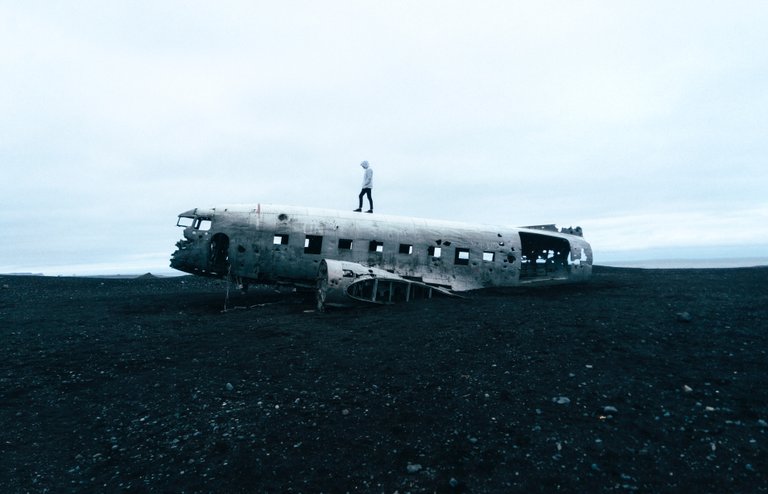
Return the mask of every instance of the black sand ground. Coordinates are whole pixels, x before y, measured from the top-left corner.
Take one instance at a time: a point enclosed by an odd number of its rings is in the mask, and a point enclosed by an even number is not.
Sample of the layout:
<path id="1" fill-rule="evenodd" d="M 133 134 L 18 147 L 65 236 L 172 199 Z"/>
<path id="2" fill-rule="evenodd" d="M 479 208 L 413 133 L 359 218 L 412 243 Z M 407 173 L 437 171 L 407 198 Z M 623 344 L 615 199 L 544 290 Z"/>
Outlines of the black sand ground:
<path id="1" fill-rule="evenodd" d="M 193 278 L 119 280 L 3 276 L 0 287 L 0 492 L 554 492 L 768 492 L 768 268 L 705 270 L 646 270 L 597 268 L 592 283 L 567 287 L 479 292 L 461 300 L 442 298 L 407 305 L 316 313 L 311 297 L 262 290 L 246 295 L 230 294 L 229 307 L 244 307 L 223 312 L 226 284 Z"/>

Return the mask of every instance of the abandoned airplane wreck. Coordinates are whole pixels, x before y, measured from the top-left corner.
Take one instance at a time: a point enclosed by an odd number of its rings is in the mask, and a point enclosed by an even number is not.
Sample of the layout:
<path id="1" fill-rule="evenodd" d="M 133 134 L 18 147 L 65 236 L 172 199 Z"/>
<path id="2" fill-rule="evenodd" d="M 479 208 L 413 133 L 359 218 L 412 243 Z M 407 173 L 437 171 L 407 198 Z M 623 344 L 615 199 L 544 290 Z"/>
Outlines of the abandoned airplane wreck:
<path id="1" fill-rule="evenodd" d="M 247 288 L 250 283 L 283 283 L 315 288 L 319 307 L 395 303 L 483 288 L 587 281 L 592 272 L 592 250 L 579 227 L 558 230 L 553 224 L 522 227 L 477 225 L 446 221 L 384 215 L 361 215 L 357 213 L 290 206 L 257 204 L 189 210 L 178 215 L 177 226 L 184 227 L 183 236 L 171 258 L 171 267 L 191 274 L 232 280 Z"/>

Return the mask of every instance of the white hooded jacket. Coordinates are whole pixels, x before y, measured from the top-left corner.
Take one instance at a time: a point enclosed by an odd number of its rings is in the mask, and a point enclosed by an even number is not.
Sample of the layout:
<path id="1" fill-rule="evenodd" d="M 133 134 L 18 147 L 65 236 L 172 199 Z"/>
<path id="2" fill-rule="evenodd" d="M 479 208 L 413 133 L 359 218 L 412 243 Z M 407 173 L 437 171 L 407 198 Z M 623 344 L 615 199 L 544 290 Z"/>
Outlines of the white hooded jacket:
<path id="1" fill-rule="evenodd" d="M 372 181 L 373 171 L 368 162 L 364 161 L 360 164 L 365 170 L 363 179 L 362 188 L 372 188 Z"/>

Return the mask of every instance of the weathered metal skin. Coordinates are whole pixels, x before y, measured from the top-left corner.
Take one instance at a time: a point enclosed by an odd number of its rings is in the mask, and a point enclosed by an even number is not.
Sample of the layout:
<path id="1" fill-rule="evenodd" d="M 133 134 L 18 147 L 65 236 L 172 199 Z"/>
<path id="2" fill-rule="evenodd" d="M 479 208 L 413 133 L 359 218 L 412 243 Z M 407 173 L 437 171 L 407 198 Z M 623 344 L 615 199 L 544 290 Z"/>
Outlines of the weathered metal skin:
<path id="1" fill-rule="evenodd" d="M 431 298 L 438 295 L 456 295 L 449 290 L 421 282 L 406 279 L 387 271 L 372 267 L 367 267 L 353 262 L 325 259 L 321 262 L 317 282 L 317 296 L 318 308 L 322 310 L 326 307 L 341 307 L 357 304 L 391 304 Z"/>
<path id="2" fill-rule="evenodd" d="M 286 206 L 257 204 L 253 206 L 230 206 L 206 209 L 197 208 L 180 214 L 177 225 L 184 227 L 183 236 L 171 258 L 171 267 L 191 274 L 236 280 L 245 287 L 252 283 L 288 283 L 315 287 L 323 264 L 326 275 L 341 266 L 333 261 L 356 264 L 362 270 L 373 269 L 374 276 L 385 278 L 384 272 L 400 280 L 438 288 L 442 291 L 458 292 L 488 287 L 577 282 L 589 280 L 592 268 L 592 249 L 581 236 L 581 228 L 556 230 L 553 225 L 522 227 L 476 225 L 445 221 Z M 344 299 L 356 300 L 345 287 L 340 294 L 337 286 L 325 286 L 324 298 L 342 306 Z M 374 303 L 391 303 L 380 300 L 367 300 Z"/>

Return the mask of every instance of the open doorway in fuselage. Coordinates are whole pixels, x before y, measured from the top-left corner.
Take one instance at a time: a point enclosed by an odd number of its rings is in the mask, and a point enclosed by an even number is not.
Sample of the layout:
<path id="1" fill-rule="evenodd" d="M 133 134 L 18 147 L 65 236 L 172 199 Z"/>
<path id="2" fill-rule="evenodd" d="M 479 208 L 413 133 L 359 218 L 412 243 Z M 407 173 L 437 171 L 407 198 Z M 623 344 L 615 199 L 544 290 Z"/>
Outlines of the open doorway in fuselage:
<path id="1" fill-rule="evenodd" d="M 527 232 L 520 232 L 521 248 L 522 259 L 521 257 L 520 280 L 525 281 L 536 279 L 550 279 L 567 278 L 569 270 L 568 257 L 570 250 L 570 243 L 565 239 L 546 235 Z"/>

